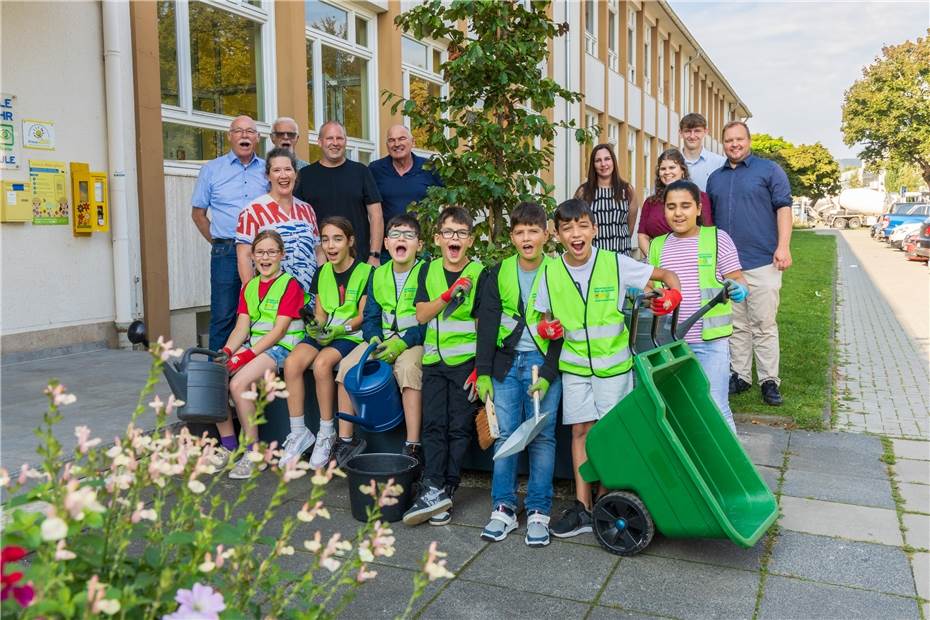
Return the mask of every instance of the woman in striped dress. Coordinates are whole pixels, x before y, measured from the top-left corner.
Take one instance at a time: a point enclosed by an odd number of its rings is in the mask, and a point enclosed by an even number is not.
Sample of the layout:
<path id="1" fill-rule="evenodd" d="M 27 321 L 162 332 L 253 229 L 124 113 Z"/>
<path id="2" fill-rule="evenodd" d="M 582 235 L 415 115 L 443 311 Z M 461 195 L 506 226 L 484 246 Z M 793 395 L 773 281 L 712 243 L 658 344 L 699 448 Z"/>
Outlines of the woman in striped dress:
<path id="1" fill-rule="evenodd" d="M 636 202 L 633 187 L 619 175 L 619 168 L 612 146 L 608 144 L 598 144 L 591 152 L 587 180 L 577 189 L 575 197 L 583 200 L 589 204 L 594 214 L 597 227 L 597 234 L 593 242 L 596 247 L 630 256 L 634 246 L 634 232 L 637 216 Z"/>

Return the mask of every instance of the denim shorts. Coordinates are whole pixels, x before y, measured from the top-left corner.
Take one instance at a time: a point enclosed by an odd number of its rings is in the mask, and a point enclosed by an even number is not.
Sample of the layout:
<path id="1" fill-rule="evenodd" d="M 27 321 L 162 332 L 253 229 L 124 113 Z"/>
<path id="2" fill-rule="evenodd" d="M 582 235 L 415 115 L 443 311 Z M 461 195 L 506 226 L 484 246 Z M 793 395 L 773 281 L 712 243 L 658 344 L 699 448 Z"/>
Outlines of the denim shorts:
<path id="1" fill-rule="evenodd" d="M 349 355 L 358 344 L 354 341 L 345 339 L 337 339 L 333 341 L 328 345 L 323 345 L 308 335 L 301 340 L 300 344 L 307 344 L 319 351 L 327 347 L 336 349 L 343 358 Z"/>
<path id="2" fill-rule="evenodd" d="M 283 368 L 285 360 L 290 351 L 281 345 L 277 344 L 263 352 L 269 356 L 275 361 L 278 368 Z"/>

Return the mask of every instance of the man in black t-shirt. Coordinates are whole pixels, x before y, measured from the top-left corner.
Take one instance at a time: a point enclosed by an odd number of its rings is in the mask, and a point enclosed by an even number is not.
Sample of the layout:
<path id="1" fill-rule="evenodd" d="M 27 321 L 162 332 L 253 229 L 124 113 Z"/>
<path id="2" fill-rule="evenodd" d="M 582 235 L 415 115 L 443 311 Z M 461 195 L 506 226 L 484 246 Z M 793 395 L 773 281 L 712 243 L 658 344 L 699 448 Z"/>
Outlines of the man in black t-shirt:
<path id="1" fill-rule="evenodd" d="M 294 195 L 312 206 L 319 222 L 330 216 L 343 216 L 352 223 L 355 233 L 357 256 L 375 266 L 381 265 L 379 260 L 384 234 L 384 225 L 380 194 L 371 173 L 365 165 L 346 159 L 346 132 L 338 121 L 329 121 L 320 128 L 319 145 L 324 153 L 321 160 L 300 170 Z"/>

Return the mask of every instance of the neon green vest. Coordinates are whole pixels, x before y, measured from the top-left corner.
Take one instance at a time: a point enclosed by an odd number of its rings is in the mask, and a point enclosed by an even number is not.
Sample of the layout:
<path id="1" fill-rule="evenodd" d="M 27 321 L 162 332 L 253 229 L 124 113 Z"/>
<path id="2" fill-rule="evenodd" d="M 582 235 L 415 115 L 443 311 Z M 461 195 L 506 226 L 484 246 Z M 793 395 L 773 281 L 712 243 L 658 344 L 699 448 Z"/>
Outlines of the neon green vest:
<path id="1" fill-rule="evenodd" d="M 259 299 L 259 277 L 255 277 L 246 284 L 244 295 L 250 318 L 250 333 L 249 342 L 252 347 L 264 336 L 272 330 L 277 318 L 280 301 L 286 290 L 289 282 L 293 279 L 291 275 L 283 272 L 271 285 L 263 298 Z M 301 341 L 304 335 L 304 322 L 299 319 L 293 319 L 290 324 L 285 334 L 277 343 L 290 351 Z"/>
<path id="2" fill-rule="evenodd" d="M 554 317 L 560 320 L 565 332 L 564 342 L 558 367 L 564 372 L 582 376 L 612 377 L 627 372 L 632 368 L 633 360 L 628 344 L 628 334 L 624 324 L 624 317 L 618 306 L 625 291 L 621 290 L 616 253 L 598 249 L 586 293 L 583 298 L 562 260 L 552 260 L 547 265 L 545 273 L 551 309 Z"/>
<path id="3" fill-rule="evenodd" d="M 699 283 L 702 307 L 711 301 L 724 287 L 723 283 L 717 280 L 717 228 L 713 226 L 700 226 L 697 254 Z M 713 307 L 702 319 L 702 340 L 707 341 L 729 336 L 733 333 L 732 320 L 732 306 L 731 301 Z M 668 234 L 653 239 L 650 246 L 649 263 L 656 267 L 660 266 L 662 253 Z"/>
<path id="4" fill-rule="evenodd" d="M 402 337 L 407 330 L 417 327 L 415 301 L 420 269 L 423 263 L 418 261 L 410 270 L 401 291 L 396 291 L 396 283 L 393 270 L 393 261 L 389 261 L 375 270 L 373 278 L 373 293 L 375 300 L 381 308 L 382 331 L 385 339 L 395 335 Z"/>
<path id="5" fill-rule="evenodd" d="M 512 333 L 517 326 L 520 316 L 519 306 L 521 295 L 518 271 L 519 267 L 517 255 L 504 259 L 498 273 L 497 283 L 502 304 L 502 311 L 497 340 L 497 347 L 501 348 L 504 342 Z M 540 337 L 536 331 L 541 314 L 534 307 L 541 275 L 544 271 L 548 259 L 544 257 L 534 279 L 532 287 L 525 307 L 526 325 L 540 352 L 545 355 L 548 349 L 549 341 Z"/>
<path id="6" fill-rule="evenodd" d="M 464 302 L 448 319 L 444 318 L 442 311 L 428 324 L 425 337 L 424 348 L 423 365 L 435 365 L 441 361 L 450 366 L 455 366 L 466 362 L 475 357 L 477 337 L 475 319 L 471 316 L 477 289 L 478 278 L 485 267 L 479 263 L 472 261 L 465 268 L 459 276 L 471 278 L 472 286 Z M 448 289 L 441 257 L 430 262 L 426 280 L 427 294 L 432 301 Z"/>
<path id="7" fill-rule="evenodd" d="M 318 288 L 319 300 L 328 317 L 328 325 L 346 325 L 359 314 L 359 302 L 366 291 L 367 283 L 373 267 L 367 263 L 361 263 L 357 264 L 350 276 L 346 289 L 343 303 L 340 305 L 340 296 L 332 263 L 325 263 L 319 271 Z M 342 338 L 360 343 L 363 339 L 358 331 Z"/>

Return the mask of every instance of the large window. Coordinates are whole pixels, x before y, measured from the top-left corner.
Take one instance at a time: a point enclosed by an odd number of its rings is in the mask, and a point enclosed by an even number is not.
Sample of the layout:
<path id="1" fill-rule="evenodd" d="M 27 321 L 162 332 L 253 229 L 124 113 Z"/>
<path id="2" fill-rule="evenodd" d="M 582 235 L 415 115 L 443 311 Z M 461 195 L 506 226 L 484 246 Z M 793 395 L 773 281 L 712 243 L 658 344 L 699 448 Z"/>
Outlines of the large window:
<path id="1" fill-rule="evenodd" d="M 652 28 L 647 25 L 644 26 L 644 61 L 643 66 L 644 88 L 646 92 L 651 94 L 652 60 Z"/>
<path id="2" fill-rule="evenodd" d="M 619 72 L 619 51 L 618 47 L 619 43 L 620 23 L 618 9 L 616 0 L 611 0 L 608 5 L 608 22 L 607 26 L 608 34 L 608 65 L 611 70 Z"/>
<path id="3" fill-rule="evenodd" d="M 643 139 L 642 187 L 643 195 L 650 195 L 653 180 L 650 175 L 651 155 L 651 144 L 652 140 L 644 134 Z"/>
<path id="4" fill-rule="evenodd" d="M 441 74 L 441 66 L 446 58 L 446 51 L 439 45 L 402 36 L 402 50 L 403 94 L 405 98 L 411 99 L 419 103 L 429 96 L 437 97 L 447 93 L 446 86 Z M 420 129 L 412 130 L 414 142 L 422 152 L 426 153 L 425 148 L 427 135 Z M 405 123 L 409 127 L 409 119 L 405 119 Z"/>
<path id="5" fill-rule="evenodd" d="M 232 118 L 245 114 L 256 120 L 261 131 L 268 132 L 269 113 L 274 107 L 274 72 L 271 60 L 273 37 L 269 8 L 262 2 L 241 2 L 234 0 L 161 0 L 157 5 L 164 156 L 166 160 L 206 160 L 214 158 L 227 150 L 225 133 Z"/>
<path id="6" fill-rule="evenodd" d="M 348 137 L 346 157 L 367 163 L 376 151 L 377 97 L 375 85 L 376 65 L 370 43 L 376 40 L 375 23 L 373 16 L 317 0 L 307 0 L 305 4 L 306 28 L 307 76 L 310 152 L 311 162 L 320 158 L 320 151 L 316 147 L 319 129 L 326 121 L 333 120 L 343 123 Z"/>
<path id="7" fill-rule="evenodd" d="M 636 84 L 636 67 L 637 63 L 636 44 L 636 11 L 631 9 L 628 11 L 627 28 L 627 63 L 628 79 L 632 84 Z"/>
<path id="8" fill-rule="evenodd" d="M 619 139 L 620 129 L 618 121 L 609 120 L 607 130 L 607 142 L 611 144 L 614 148 L 615 153 L 620 153 L 619 148 Z"/>
<path id="9" fill-rule="evenodd" d="M 676 99 L 678 90 L 677 87 L 679 79 L 676 68 L 677 66 L 676 59 L 679 54 L 670 47 L 669 52 L 668 88 L 668 104 L 674 109 L 678 110 L 678 103 Z"/>
<path id="10" fill-rule="evenodd" d="M 598 6 L 596 0 L 584 0 L 585 32 L 585 46 L 586 52 L 594 56 L 598 56 L 597 45 L 597 16 Z"/>
<path id="11" fill-rule="evenodd" d="M 633 183 L 636 178 L 636 155 L 637 131 L 627 126 L 627 133 L 628 137 L 627 144 L 627 150 L 629 166 L 629 169 L 627 178 Z M 646 188 L 642 188 L 643 192 Z M 644 193 L 643 195 L 648 195 Z"/>
<path id="12" fill-rule="evenodd" d="M 666 42 L 660 35 L 657 45 L 657 81 L 658 97 L 661 102 L 665 102 L 664 96 L 665 90 L 664 79 L 665 81 L 665 48 Z"/>

